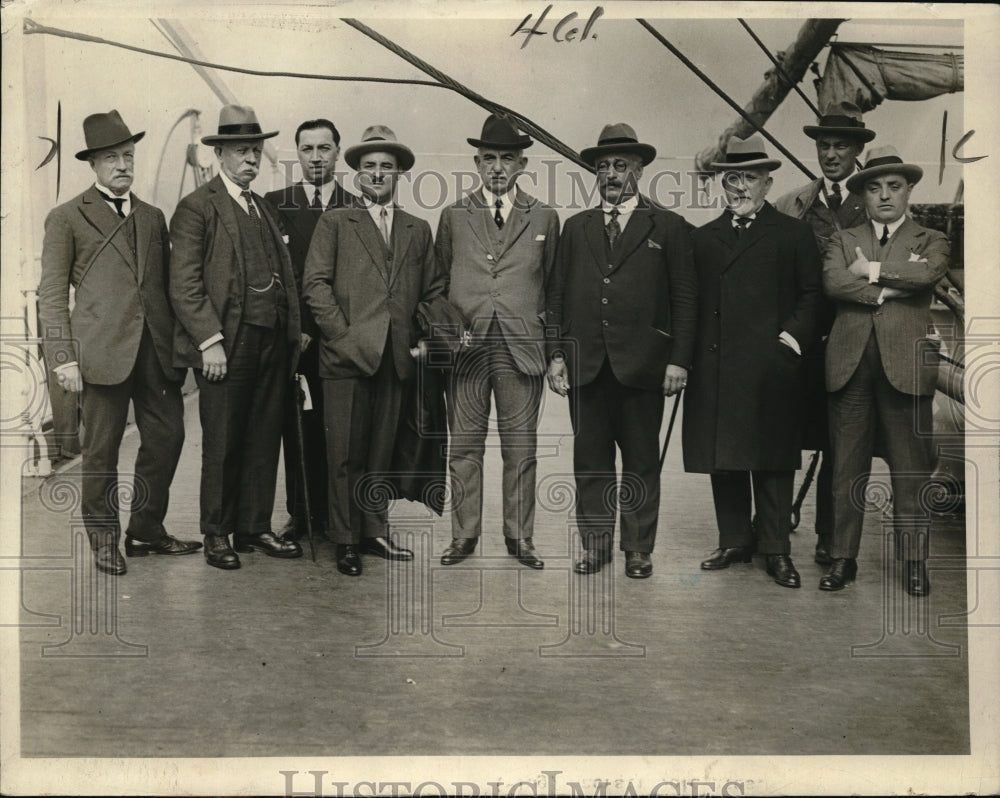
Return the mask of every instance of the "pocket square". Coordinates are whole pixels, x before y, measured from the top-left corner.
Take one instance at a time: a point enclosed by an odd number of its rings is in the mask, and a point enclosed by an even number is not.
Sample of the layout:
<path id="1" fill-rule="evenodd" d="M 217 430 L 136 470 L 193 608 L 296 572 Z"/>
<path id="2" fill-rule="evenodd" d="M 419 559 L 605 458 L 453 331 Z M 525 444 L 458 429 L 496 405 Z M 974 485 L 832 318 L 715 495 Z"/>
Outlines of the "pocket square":
<path id="1" fill-rule="evenodd" d="M 662 247 L 656 242 L 650 239 L 647 239 L 647 244 L 649 248 L 653 249 L 662 250 Z"/>
<path id="2" fill-rule="evenodd" d="M 910 251 L 908 261 L 911 262 L 925 261 L 927 259 L 922 257 L 917 253 L 913 251 Z"/>
<path id="3" fill-rule="evenodd" d="M 544 234 L 539 234 L 537 235 L 536 235 L 534 240 L 537 242 L 546 240 L 546 235 Z"/>
<path id="4" fill-rule="evenodd" d="M 282 239 L 283 243 L 287 245 L 289 242 L 289 237 L 287 234 L 283 234 L 285 235 L 282 235 Z"/>

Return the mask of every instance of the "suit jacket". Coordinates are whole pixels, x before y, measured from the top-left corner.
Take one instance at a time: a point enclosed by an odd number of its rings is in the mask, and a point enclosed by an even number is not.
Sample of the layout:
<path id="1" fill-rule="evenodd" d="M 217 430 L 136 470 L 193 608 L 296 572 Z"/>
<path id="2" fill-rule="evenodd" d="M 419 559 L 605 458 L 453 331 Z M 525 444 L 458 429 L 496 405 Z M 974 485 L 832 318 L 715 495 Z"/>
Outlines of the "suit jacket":
<path id="1" fill-rule="evenodd" d="M 288 248 L 300 298 L 300 314 L 302 331 L 314 338 L 318 336 L 318 329 L 301 292 L 305 261 L 316 224 L 321 214 L 326 210 L 355 206 L 359 201 L 356 196 L 346 191 L 338 181 L 335 186 L 328 204 L 322 210 L 310 208 L 311 199 L 300 182 L 268 193 L 263 196 L 274 208 L 282 231 L 288 238 Z"/>
<path id="2" fill-rule="evenodd" d="M 626 386 L 651 390 L 661 389 L 667 364 L 690 367 L 694 343 L 697 307 L 691 243 L 685 220 L 642 197 L 611 254 L 606 237 L 603 212 L 599 207 L 576 214 L 567 221 L 560 239 L 547 316 L 548 323 L 559 327 L 560 339 L 550 339 L 548 353 L 565 351 L 570 387 L 578 387 L 594 381 L 606 357 L 617 379 Z"/>
<path id="3" fill-rule="evenodd" d="M 238 210 L 219 175 L 182 199 L 171 220 L 170 231 L 173 248 L 170 269 L 170 294 L 177 320 L 174 338 L 174 361 L 177 366 L 202 367 L 202 355 L 197 346 L 221 330 L 225 352 L 229 357 L 242 316 L 246 279 L 246 264 L 236 214 Z M 297 353 L 300 334 L 299 302 L 292 265 L 274 211 L 258 195 L 252 194 L 263 222 L 273 237 L 280 260 L 280 274 L 287 300 L 286 337 Z M 293 355 L 290 359 L 290 373 L 294 373 L 296 359 Z"/>
<path id="4" fill-rule="evenodd" d="M 774 207 L 781 213 L 809 222 L 817 239 L 821 254 L 825 254 L 835 233 L 842 229 L 846 229 L 862 224 L 867 218 L 864 202 L 859 195 L 849 192 L 844 195 L 839 210 L 833 211 L 818 199 L 823 187 L 823 179 L 819 178 L 781 197 L 774 203 Z"/>
<path id="5" fill-rule="evenodd" d="M 366 207 L 325 212 L 317 224 L 306 260 L 303 286 L 305 297 L 321 332 L 320 377 L 337 378 L 369 376 L 377 371 L 389 336 L 397 374 L 404 380 L 415 375 L 415 361 L 408 351 L 421 336 L 414 317 L 418 302 L 431 300 L 444 293 L 445 281 L 436 259 L 429 224 L 396 206 L 391 233 L 392 250 L 387 249 L 379 232 Z"/>
<path id="6" fill-rule="evenodd" d="M 446 277 L 448 299 L 465 317 L 471 329 L 472 345 L 481 343 L 495 314 L 507 345 L 518 368 L 525 374 L 540 375 L 546 371 L 545 336 L 545 313 L 558 240 L 559 220 L 555 210 L 518 190 L 515 204 L 501 231 L 496 229 L 492 210 L 485 207 L 481 193 L 478 189 L 444 210 L 440 218 L 435 244 L 438 259 Z"/>
<path id="7" fill-rule="evenodd" d="M 686 392 L 683 431 L 685 468 L 689 471 L 708 473 L 720 470 L 793 470 L 800 465 L 800 430 L 803 412 L 800 373 L 803 358 L 778 339 L 783 330 L 794 337 L 805 354 L 814 342 L 817 308 L 820 297 L 820 257 L 810 225 L 781 214 L 765 202 L 750 227 L 738 238 L 727 212 L 692 233 L 699 288 L 699 332 L 697 349 Z"/>
<path id="8" fill-rule="evenodd" d="M 46 218 L 39 291 L 39 316 L 49 368 L 77 360 L 84 380 L 92 384 L 111 385 L 122 383 L 132 371 L 137 355 L 144 325 L 148 327 L 163 372 L 171 381 L 182 381 L 185 372 L 172 367 L 172 340 L 174 319 L 168 298 L 168 271 L 170 244 L 163 212 L 132 195 L 131 220 L 126 226 L 93 186 L 70 201 L 53 209 Z M 69 286 L 75 287 L 75 308 L 69 313 Z M 134 223 L 136 248 L 133 255 L 128 229 Z M 101 246 L 114 231 L 110 242 Z"/>
<path id="9" fill-rule="evenodd" d="M 871 222 L 838 233 L 825 259 L 823 270 L 823 283 L 826 294 L 836 301 L 836 318 L 827 343 L 826 382 L 829 392 L 840 390 L 854 373 L 873 329 L 877 339 L 884 371 L 892 386 L 903 393 L 930 396 L 935 390 L 938 361 L 931 350 L 936 345 L 926 337 L 933 327 L 929 309 L 935 284 L 945 275 L 949 261 L 949 242 L 942 233 L 920 226 L 907 217 L 884 247 L 880 247 Z M 850 273 L 847 268 L 857 257 L 855 247 L 859 247 L 869 260 L 881 262 L 881 274 L 876 284 Z M 885 286 L 909 291 L 909 296 L 885 300 L 880 306 L 877 299 Z"/>

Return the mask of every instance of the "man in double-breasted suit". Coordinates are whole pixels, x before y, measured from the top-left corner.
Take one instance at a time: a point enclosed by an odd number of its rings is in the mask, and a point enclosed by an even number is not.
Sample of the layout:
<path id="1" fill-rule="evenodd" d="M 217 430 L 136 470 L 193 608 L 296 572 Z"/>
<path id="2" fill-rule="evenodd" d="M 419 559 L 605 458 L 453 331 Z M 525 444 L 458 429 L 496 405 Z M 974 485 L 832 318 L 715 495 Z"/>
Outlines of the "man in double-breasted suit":
<path id="1" fill-rule="evenodd" d="M 620 516 L 620 548 L 626 552 L 625 574 L 633 579 L 651 576 L 660 496 L 659 435 L 665 395 L 674 395 L 684 387 L 691 362 L 696 323 L 696 284 L 686 223 L 679 215 L 654 205 L 638 192 L 637 181 L 657 153 L 651 145 L 640 143 L 630 125 L 619 123 L 604 126 L 596 146 L 582 150 L 581 157 L 595 166 L 602 206 L 576 214 L 566 222 L 559 244 L 553 288 L 549 293 L 548 322 L 559 326 L 560 337 L 549 341 L 550 364 L 547 373 L 550 389 L 570 397 L 570 411 L 574 434 L 574 467 L 577 490 L 577 521 L 586 552 L 574 566 L 576 573 L 596 573 L 610 560 L 616 510 Z M 615 445 L 620 449 L 622 462 L 620 509 L 616 497 Z"/>
<path id="2" fill-rule="evenodd" d="M 429 225 L 394 204 L 397 176 L 413 167 L 414 155 L 386 126 L 376 125 L 365 130 L 361 143 L 345 150 L 345 162 L 358 171 L 364 206 L 323 213 L 316 227 L 305 265 L 304 294 L 320 331 L 319 369 L 323 382 L 329 482 L 329 530 L 337 546 L 337 568 L 347 576 L 362 574 L 362 551 L 391 560 L 412 560 L 412 552 L 395 544 L 389 536 L 387 491 L 363 480 L 389 474 L 402 407 L 425 350 L 414 316 L 418 303 L 443 295 L 444 281 L 435 256 Z"/>
<path id="3" fill-rule="evenodd" d="M 782 162 L 767 157 L 762 137 L 754 135 L 745 140 L 730 138 L 725 160 L 710 165 L 720 172 L 728 210 L 692 233 L 699 290 L 699 336 L 686 398 L 683 425 L 684 459 L 686 471 L 710 474 L 719 534 L 719 548 L 700 565 L 705 570 L 725 569 L 735 562 L 750 562 L 753 551 L 751 497 L 757 510 L 757 552 L 766 556 L 766 570 L 780 586 L 799 588 L 801 579 L 789 556 L 794 472 L 799 467 L 802 414 L 800 374 L 803 355 L 813 343 L 820 288 L 820 257 L 810 225 L 777 212 L 765 199 L 772 182 L 771 174 Z"/>
<path id="4" fill-rule="evenodd" d="M 835 233 L 863 223 L 867 218 L 863 199 L 856 193 L 847 190 L 846 183 L 857 170 L 857 163 L 865 144 L 875 138 L 876 133 L 865 126 L 860 109 L 851 102 L 830 104 L 816 124 L 803 126 L 803 132 L 815 141 L 817 157 L 822 176 L 778 199 L 775 203 L 777 211 L 808 222 L 811 226 L 822 256 L 829 247 Z M 833 525 L 832 469 L 827 418 L 827 396 L 824 373 L 826 339 L 833 321 L 834 309 L 832 302 L 824 296 L 820 299 L 817 332 L 819 340 L 804 356 L 802 372 L 804 418 L 802 448 L 821 451 L 821 463 L 816 480 L 816 512 L 815 529 L 817 536 L 814 559 L 819 564 L 829 564 Z"/>
<path id="5" fill-rule="evenodd" d="M 200 543 L 181 541 L 167 534 L 163 526 L 170 487 L 184 440 L 181 386 L 186 371 L 172 366 L 173 317 L 167 294 L 170 246 L 164 214 L 131 193 L 135 145 L 145 133 L 132 134 L 116 110 L 86 117 L 83 126 L 87 146 L 75 158 L 88 161 L 96 176 L 95 185 L 51 212 L 46 219 L 39 290 L 39 314 L 47 365 L 56 371 L 58 384 L 66 391 L 81 394 L 84 434 L 82 453 L 82 513 L 97 569 L 112 574 L 124 574 L 127 566 L 117 546 L 120 534 L 119 513 L 115 498 L 119 449 L 131 400 L 141 441 L 136 461 L 132 508 L 125 545 L 128 556 L 188 554 L 200 548 Z M 75 288 L 75 306 L 69 313 L 69 286 Z"/>
<path id="6" fill-rule="evenodd" d="M 819 584 L 822 590 L 839 590 L 855 578 L 864 514 L 864 498 L 876 437 L 880 440 L 891 473 L 896 560 L 903 562 L 903 586 L 910 595 L 924 597 L 931 591 L 925 563 L 929 544 L 929 509 L 919 498 L 933 467 L 931 444 L 933 395 L 935 390 L 938 362 L 929 307 L 935 285 L 947 271 L 950 247 L 944 234 L 919 226 L 906 215 L 910 193 L 923 174 L 919 166 L 905 163 L 892 146 L 871 149 L 864 168 L 847 183 L 850 190 L 863 195 L 870 221 L 835 235 L 823 266 L 823 289 L 836 303 L 836 317 L 828 341 L 826 371 L 834 468 L 834 530 L 830 568 Z"/>
<path id="7" fill-rule="evenodd" d="M 474 160 L 483 185 L 442 212 L 436 238 L 437 257 L 449 281 L 448 299 L 467 319 L 470 345 L 458 353 L 452 368 L 447 389 L 449 418 L 449 468 L 453 495 L 452 542 L 440 560 L 445 566 L 462 561 L 474 550 L 482 531 L 483 459 L 492 399 L 496 401 L 502 460 L 503 531 L 507 552 L 529 567 L 540 569 L 544 564 L 532 544 L 535 508 L 536 430 L 547 362 L 544 337 L 546 300 L 558 241 L 559 221 L 555 211 L 517 188 L 516 181 L 528 162 L 522 152 L 534 142 L 519 133 L 508 119 L 491 114 L 484 123 L 481 137 L 467 139 L 477 150 Z"/>
<path id="8" fill-rule="evenodd" d="M 296 360 L 300 331 L 298 295 L 291 263 L 274 211 L 249 187 L 259 170 L 263 141 L 278 132 L 263 133 L 252 108 L 232 105 L 222 108 L 217 135 L 203 137 L 202 143 L 214 146 L 221 173 L 180 201 L 172 219 L 171 297 L 178 321 L 175 334 L 175 363 L 196 369 L 203 446 L 200 497 L 200 522 L 207 564 L 222 569 L 240 568 L 239 554 L 258 550 L 272 557 L 287 558 L 302 556 L 299 544 L 274 535 L 271 528 L 285 394 Z"/>
<path id="9" fill-rule="evenodd" d="M 316 224 L 321 214 L 327 210 L 354 206 L 359 199 L 342 187 L 335 174 L 341 135 L 332 121 L 325 119 L 313 119 L 301 123 L 295 133 L 296 151 L 303 175 L 300 181 L 268 193 L 265 198 L 275 210 L 288 238 L 288 248 L 300 295 L 301 349 L 297 369 L 308 385 L 311 409 L 302 412 L 303 452 L 299 452 L 297 429 L 298 388 L 294 386 L 287 394 L 282 439 L 288 521 L 281 534 L 288 538 L 300 537 L 305 531 L 305 493 L 309 492 L 309 516 L 325 530 L 327 523 L 327 472 L 323 415 L 323 393 L 318 371 L 318 329 L 301 292 L 305 260 Z M 300 461 L 304 457 L 308 484 L 305 492 L 301 483 Z"/>

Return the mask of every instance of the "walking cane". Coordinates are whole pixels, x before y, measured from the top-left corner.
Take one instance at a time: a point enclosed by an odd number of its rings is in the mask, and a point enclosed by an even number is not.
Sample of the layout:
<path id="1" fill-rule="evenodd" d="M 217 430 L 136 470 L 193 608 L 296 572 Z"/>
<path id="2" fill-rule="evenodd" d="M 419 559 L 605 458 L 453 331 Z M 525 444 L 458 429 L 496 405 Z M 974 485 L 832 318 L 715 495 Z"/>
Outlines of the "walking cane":
<path id="1" fill-rule="evenodd" d="M 308 486 L 308 472 L 304 447 L 304 432 L 302 416 L 305 398 L 305 394 L 301 386 L 301 381 L 305 379 L 303 375 L 297 373 L 294 378 L 295 390 L 295 423 L 299 465 L 299 472 L 302 494 L 305 510 L 304 515 L 312 560 L 316 563 L 316 556 L 311 514 L 311 507 Z"/>
<path id="2" fill-rule="evenodd" d="M 792 508 L 791 529 L 794 532 L 799 524 L 801 507 L 807 494 L 814 477 L 820 455 L 820 451 L 815 451 L 813 454 L 802 484 L 798 492 Z"/>
<path id="3" fill-rule="evenodd" d="M 665 441 L 662 450 L 660 458 L 660 470 L 662 471 L 666 456 L 671 436 L 683 389 L 676 395 L 669 422 Z"/>

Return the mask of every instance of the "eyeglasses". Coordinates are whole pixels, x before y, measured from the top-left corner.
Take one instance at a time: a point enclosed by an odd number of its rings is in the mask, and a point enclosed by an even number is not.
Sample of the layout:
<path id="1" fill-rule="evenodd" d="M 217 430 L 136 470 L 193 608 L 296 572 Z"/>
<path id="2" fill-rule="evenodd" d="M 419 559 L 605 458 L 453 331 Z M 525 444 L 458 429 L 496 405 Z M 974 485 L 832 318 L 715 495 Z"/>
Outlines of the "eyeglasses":
<path id="1" fill-rule="evenodd" d="M 613 161 L 604 160 L 600 161 L 596 164 L 596 168 L 597 172 L 607 172 L 612 170 L 618 173 L 624 173 L 630 170 L 631 165 L 628 161 L 621 159 L 617 159 Z"/>

